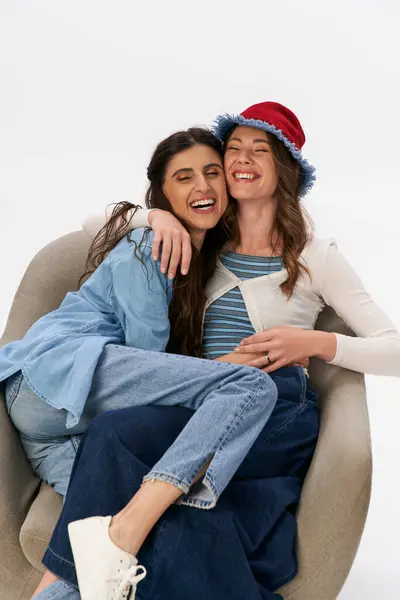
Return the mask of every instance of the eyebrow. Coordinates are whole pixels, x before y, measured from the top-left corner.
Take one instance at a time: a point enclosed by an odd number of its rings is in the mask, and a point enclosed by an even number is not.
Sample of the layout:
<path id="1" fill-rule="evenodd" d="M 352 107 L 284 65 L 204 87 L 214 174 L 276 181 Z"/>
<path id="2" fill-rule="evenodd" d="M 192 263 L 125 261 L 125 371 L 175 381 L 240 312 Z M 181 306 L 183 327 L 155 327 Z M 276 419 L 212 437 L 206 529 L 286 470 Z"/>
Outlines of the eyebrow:
<path id="1" fill-rule="evenodd" d="M 254 138 L 253 143 L 264 143 L 269 144 L 268 140 L 263 138 L 264 139 L 259 138 L 261 139 L 255 139 Z M 228 142 L 228 143 L 232 141 L 237 141 L 241 143 L 242 143 L 242 140 L 240 138 L 236 137 L 232 137 Z"/>
<path id="2" fill-rule="evenodd" d="M 180 168 L 180 169 L 173 173 L 172 178 L 182 173 L 192 173 L 194 172 L 192 168 Z M 223 170 L 223 168 L 220 164 L 216 163 L 209 163 L 203 167 L 203 170 L 205 170 L 212 167 L 216 167 L 220 169 L 221 170 Z"/>

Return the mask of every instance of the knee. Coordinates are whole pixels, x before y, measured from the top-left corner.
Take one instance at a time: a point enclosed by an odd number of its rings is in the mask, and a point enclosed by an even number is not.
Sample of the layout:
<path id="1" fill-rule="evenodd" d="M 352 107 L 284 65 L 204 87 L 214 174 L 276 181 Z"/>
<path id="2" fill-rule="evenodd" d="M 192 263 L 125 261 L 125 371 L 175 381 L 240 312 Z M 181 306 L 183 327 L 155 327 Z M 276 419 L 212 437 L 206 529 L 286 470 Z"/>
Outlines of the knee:
<path id="1" fill-rule="evenodd" d="M 278 389 L 276 384 L 269 374 L 259 369 L 257 369 L 260 380 L 260 387 L 263 391 L 269 397 L 271 402 L 275 405 L 278 399 Z"/>
<path id="2" fill-rule="evenodd" d="M 273 379 L 266 373 L 260 369 L 253 367 L 245 366 L 248 386 L 249 380 L 254 392 L 253 399 L 255 405 L 259 405 L 260 412 L 264 414 L 266 403 L 273 409 L 277 403 L 278 397 L 278 389 Z"/>
<path id="3" fill-rule="evenodd" d="M 277 387 L 275 383 L 269 374 L 258 368 L 250 366 L 244 365 L 237 365 L 239 369 L 238 372 L 245 382 L 251 382 L 254 387 L 261 387 L 266 393 L 270 393 L 272 397 L 275 396 L 277 397 Z"/>

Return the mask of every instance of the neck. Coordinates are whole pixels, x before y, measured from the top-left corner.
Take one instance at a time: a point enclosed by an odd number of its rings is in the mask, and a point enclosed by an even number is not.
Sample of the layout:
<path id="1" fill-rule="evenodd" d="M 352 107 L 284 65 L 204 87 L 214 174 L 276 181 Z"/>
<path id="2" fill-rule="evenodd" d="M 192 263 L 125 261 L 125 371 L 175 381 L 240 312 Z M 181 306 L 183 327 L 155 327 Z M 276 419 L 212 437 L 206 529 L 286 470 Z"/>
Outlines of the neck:
<path id="1" fill-rule="evenodd" d="M 276 211 L 276 202 L 272 197 L 267 200 L 265 199 L 258 201 L 250 201 L 238 202 L 239 209 L 238 214 L 238 220 L 240 232 L 240 241 L 239 245 L 235 250 L 240 253 L 247 254 L 254 254 L 265 252 L 269 253 L 271 249 L 270 238 Z M 275 238 L 271 241 L 275 242 Z"/>
<path id="2" fill-rule="evenodd" d="M 205 238 L 206 232 L 207 231 L 192 229 L 189 231 L 193 245 L 200 251 L 202 247 Z"/>

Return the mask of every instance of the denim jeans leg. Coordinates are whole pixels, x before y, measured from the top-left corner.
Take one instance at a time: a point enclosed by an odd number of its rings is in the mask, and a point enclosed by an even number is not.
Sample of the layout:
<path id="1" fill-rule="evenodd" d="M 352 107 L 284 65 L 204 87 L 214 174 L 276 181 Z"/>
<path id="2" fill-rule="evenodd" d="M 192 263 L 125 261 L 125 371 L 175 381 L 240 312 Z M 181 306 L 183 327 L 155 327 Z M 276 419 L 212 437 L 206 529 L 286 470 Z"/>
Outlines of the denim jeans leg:
<path id="1" fill-rule="evenodd" d="M 34 600 L 80 600 L 80 596 L 79 592 L 76 587 L 73 586 L 66 581 L 58 580 L 48 586 L 32 599 Z"/>
<path id="2" fill-rule="evenodd" d="M 235 599 L 247 588 L 248 598 L 259 598 L 251 592 L 254 581 L 246 563 L 242 561 L 243 551 L 235 525 L 238 518 L 248 540 L 257 545 L 267 530 L 274 530 L 275 516 L 295 501 L 301 488 L 300 479 L 304 477 L 313 453 L 318 431 L 318 421 L 314 394 L 307 392 L 303 395 L 304 376 L 296 368 L 282 370 L 274 376 L 278 385 L 278 402 L 273 412 L 214 511 L 196 511 L 176 506 L 171 508 L 149 537 L 142 549 L 138 559 L 150 569 L 151 577 L 142 582 L 140 591 L 144 598 L 153 598 L 152 592 L 146 596 L 150 583 L 157 599 L 169 586 L 172 597 L 187 598 L 181 589 L 182 577 L 189 579 L 188 585 L 196 581 L 196 599 L 203 597 L 200 592 L 210 592 L 228 577 L 231 588 L 224 583 L 223 589 L 235 589 Z M 92 516 L 115 514 L 123 508 L 139 488 L 143 476 L 171 445 L 193 415 L 193 411 L 182 407 L 147 406 L 106 413 L 94 420 L 79 449 L 65 506 L 43 562 L 51 571 L 73 583 L 76 579 L 67 530 L 68 522 Z M 255 567 L 263 565 L 264 578 L 272 583 L 285 581 L 293 564 L 292 554 L 296 531 L 291 510 L 282 516 L 279 538 L 265 548 L 265 565 L 258 554 L 254 556 Z M 221 560 L 225 570 L 210 571 L 209 582 L 196 580 L 198 570 L 206 569 L 209 559 Z M 197 560 L 189 561 L 183 557 L 191 548 Z M 251 508 L 244 512 L 243 497 Z M 210 547 L 203 544 L 207 539 L 214 540 Z M 268 598 L 279 598 L 271 593 Z"/>
<path id="3" fill-rule="evenodd" d="M 20 372 L 7 380 L 6 387 L 6 404 L 10 418 L 20 435 L 20 439 L 26 456 L 35 472 L 40 478 L 54 488 L 56 492 L 65 497 L 81 434 L 85 429 L 87 425 L 67 430 L 66 425 L 67 411 L 55 409 L 47 404 L 33 392 Z"/>
<path id="4" fill-rule="evenodd" d="M 76 456 L 78 441 L 81 436 L 68 436 L 48 442 L 40 442 L 36 440 L 27 439 L 26 436 L 21 435 L 21 440 L 25 453 L 29 459 L 34 470 L 40 479 L 53 487 L 55 491 L 65 498 L 69 483 L 73 466 Z M 39 449 L 43 450 L 44 455 L 41 459 L 37 457 Z"/>
<path id="5" fill-rule="evenodd" d="M 175 407 L 144 406 L 111 411 L 98 416 L 89 427 L 78 449 L 66 501 L 43 560 L 44 565 L 52 572 L 75 585 L 77 581 L 71 547 L 69 541 L 67 526 L 72 521 L 87 517 L 113 515 L 122 510 L 141 486 L 143 478 L 154 463 L 158 461 L 182 430 L 193 415 L 193 411 L 183 407 Z M 156 532 L 152 532 L 145 544 L 145 548 L 151 548 Z"/>
<path id="6" fill-rule="evenodd" d="M 24 391 L 10 409 L 10 416 L 21 433 L 34 442 L 39 442 L 34 448 L 46 452 L 46 445 L 54 448 L 54 437 L 83 433 L 93 418 L 106 411 L 130 406 L 157 405 L 179 405 L 194 409 L 196 413 L 183 432 L 148 476 L 149 479 L 160 479 L 172 483 L 181 489 L 185 496 L 181 502 L 200 508 L 211 508 L 237 469 L 271 413 L 277 398 L 276 387 L 271 378 L 260 370 L 250 367 L 163 353 L 146 351 L 121 345 L 111 344 L 105 347 L 96 369 L 84 411 L 78 424 L 72 430 L 66 430 L 66 412 L 52 408 L 34 394 L 23 379 L 21 386 Z M 196 476 L 211 459 L 210 465 L 200 485 L 189 491 Z M 50 483 L 55 484 L 42 471 L 41 476 Z M 54 462 L 50 456 L 46 470 L 52 466 Z"/>
<path id="7" fill-rule="evenodd" d="M 145 351 L 124 346 L 107 345 L 95 373 L 84 416 L 126 406 L 160 405 L 169 406 L 180 405 L 196 411 L 189 423 L 161 459 L 146 476 L 146 480 L 159 479 L 175 484 L 185 495 L 180 502 L 200 508 L 212 508 L 223 490 L 239 466 L 273 410 L 277 397 L 277 389 L 271 378 L 260 370 L 250 367 L 177 355 Z M 195 478 L 211 458 L 211 462 L 201 483 L 190 490 Z"/>

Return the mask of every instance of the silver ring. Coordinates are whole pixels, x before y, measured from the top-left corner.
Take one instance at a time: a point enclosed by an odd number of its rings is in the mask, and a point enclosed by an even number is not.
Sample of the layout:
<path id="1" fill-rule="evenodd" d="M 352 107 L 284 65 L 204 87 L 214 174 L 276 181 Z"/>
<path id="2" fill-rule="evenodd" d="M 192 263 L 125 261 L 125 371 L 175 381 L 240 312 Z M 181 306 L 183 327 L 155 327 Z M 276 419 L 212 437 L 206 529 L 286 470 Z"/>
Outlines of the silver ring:
<path id="1" fill-rule="evenodd" d="M 270 361 L 269 355 L 270 354 L 266 353 L 265 357 L 267 361 L 267 362 L 268 365 L 272 364 L 271 359 Z"/>

